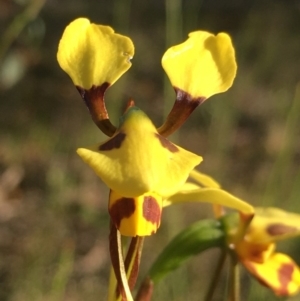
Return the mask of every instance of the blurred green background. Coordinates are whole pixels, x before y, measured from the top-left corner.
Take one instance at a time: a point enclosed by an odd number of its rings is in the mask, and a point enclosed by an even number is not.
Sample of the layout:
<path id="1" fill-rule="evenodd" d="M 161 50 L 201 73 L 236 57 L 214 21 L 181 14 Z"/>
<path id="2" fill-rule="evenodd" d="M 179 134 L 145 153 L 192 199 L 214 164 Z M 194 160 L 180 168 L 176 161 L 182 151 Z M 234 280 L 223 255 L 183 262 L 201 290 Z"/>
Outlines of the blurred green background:
<path id="1" fill-rule="evenodd" d="M 65 26 L 76 17 L 85 16 L 94 22 L 112 26 L 117 32 L 130 36 L 135 44 L 136 51 L 132 67 L 108 92 L 106 97 L 111 118 L 116 124 L 129 96 L 150 116 L 158 127 L 173 103 L 175 96 L 160 64 L 160 59 L 167 48 L 186 39 L 188 33 L 197 29 L 207 30 L 214 33 L 225 31 L 231 35 L 235 46 L 238 65 L 238 75 L 232 88 L 224 94 L 214 96 L 198 108 L 186 123 L 171 139 L 186 148 L 205 157 L 199 169 L 212 175 L 229 191 L 257 206 L 274 206 L 300 213 L 300 0 L 294 0 L 228 0 L 180 0 L 153 1 L 121 0 L 62 0 L 0 0 L 0 269 L 0 301 L 45 300 L 49 301 L 106 300 L 109 268 L 107 199 L 108 190 L 89 168 L 83 164 L 75 152 L 76 148 L 96 143 L 105 139 L 93 123 L 79 95 L 68 76 L 59 68 L 56 59 L 57 46 Z M 195 258 L 166 279 L 156 288 L 153 300 L 202 300 L 216 261 L 217 251 L 211 251 Z M 146 240 L 142 262 L 141 277 L 149 267 L 155 256 L 178 231 L 192 222 L 213 215 L 209 205 L 176 205 L 165 210 L 162 225 L 158 233 Z M 279 300 L 271 293 L 242 273 L 243 300 Z M 278 247 L 290 253 L 300 265 L 300 239 L 294 239 Z M 225 300 L 226 278 L 226 273 L 214 300 Z M 280 300 L 299 300 L 299 297 Z"/>

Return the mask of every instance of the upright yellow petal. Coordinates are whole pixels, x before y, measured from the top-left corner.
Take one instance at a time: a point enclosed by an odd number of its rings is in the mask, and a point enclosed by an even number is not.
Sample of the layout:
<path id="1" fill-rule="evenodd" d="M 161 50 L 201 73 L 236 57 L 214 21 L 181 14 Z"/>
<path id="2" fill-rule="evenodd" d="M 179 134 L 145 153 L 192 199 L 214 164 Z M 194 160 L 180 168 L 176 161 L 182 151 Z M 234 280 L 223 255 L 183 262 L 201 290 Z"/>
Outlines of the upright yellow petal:
<path id="1" fill-rule="evenodd" d="M 216 36 L 208 32 L 202 31 L 197 31 L 189 34 L 189 38 L 183 43 L 169 48 L 165 53 L 162 59 L 162 65 L 168 76 L 174 88 L 178 89 L 190 95 L 191 99 L 207 98 L 215 94 L 223 92 L 230 88 L 235 77 L 237 68 L 234 49 L 232 45 L 230 37 L 224 33 L 220 33 Z"/>
<path id="2" fill-rule="evenodd" d="M 271 256 L 263 263 L 258 263 L 247 260 L 242 261 L 242 262 L 249 272 L 258 279 L 266 286 L 273 290 L 277 295 L 282 296 L 288 296 L 293 295 L 299 292 L 300 288 L 300 272 L 299 268 L 295 262 L 291 258 L 284 254 L 276 253 Z"/>
<path id="3" fill-rule="evenodd" d="M 176 192 L 184 183 L 188 177 L 190 171 L 203 160 L 201 157 L 196 155 L 181 148 L 158 134 L 155 127 L 147 116 L 140 110 L 136 107 L 130 107 L 124 115 L 117 133 L 109 140 L 101 144 L 87 149 L 81 148 L 76 151 L 82 159 L 90 166 L 109 188 L 124 197 L 136 197 L 142 195 L 147 192 L 154 192 L 162 196 L 170 195 Z"/>
<path id="4" fill-rule="evenodd" d="M 78 18 L 67 26 L 60 41 L 57 56 L 58 61 L 61 67 L 71 78 L 74 84 L 84 89 L 88 90 L 93 86 L 100 86 L 105 83 L 111 85 L 125 72 L 131 67 L 130 59 L 134 56 L 134 47 L 132 41 L 127 37 L 115 33 L 111 27 L 107 26 L 92 24 L 88 19 L 82 18 Z"/>

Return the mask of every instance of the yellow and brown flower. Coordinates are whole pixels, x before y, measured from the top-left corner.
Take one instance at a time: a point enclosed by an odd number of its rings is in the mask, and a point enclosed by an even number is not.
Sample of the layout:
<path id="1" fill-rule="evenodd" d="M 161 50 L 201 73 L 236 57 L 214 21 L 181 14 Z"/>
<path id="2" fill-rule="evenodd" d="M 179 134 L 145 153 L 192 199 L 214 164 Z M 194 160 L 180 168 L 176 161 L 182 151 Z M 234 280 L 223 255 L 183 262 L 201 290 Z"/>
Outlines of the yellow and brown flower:
<path id="1" fill-rule="evenodd" d="M 105 91 L 112 85 L 130 68 L 135 49 L 130 38 L 117 34 L 109 26 L 97 25 L 84 18 L 79 18 L 70 23 L 66 28 L 60 41 L 57 56 L 60 66 L 71 78 L 88 108 L 94 121 L 103 133 L 111 137 L 106 141 L 89 148 L 79 148 L 77 153 L 96 173 L 111 190 L 109 205 L 109 211 L 113 221 L 122 234 L 133 236 L 151 235 L 159 227 L 163 200 L 174 201 L 187 192 L 179 192 L 193 168 L 201 162 L 202 158 L 170 142 L 166 137 L 182 125 L 195 108 L 206 99 L 214 94 L 224 92 L 232 85 L 236 72 L 236 65 L 233 47 L 229 36 L 224 33 L 216 35 L 202 31 L 197 31 L 190 34 L 188 40 L 167 50 L 162 59 L 162 64 L 176 92 L 176 101 L 165 123 L 157 129 L 148 117 L 131 102 L 117 127 L 110 122 L 104 99 Z M 230 197 L 223 192 L 222 202 L 230 201 Z M 208 194 L 217 202 L 216 191 Z"/>
<path id="2" fill-rule="evenodd" d="M 298 265 L 286 254 L 275 252 L 276 244 L 277 241 L 289 238 L 300 234 L 300 215 L 286 212 L 276 208 L 256 208 L 254 217 L 243 236 L 236 236 L 234 229 L 228 236 L 228 245 L 237 256 L 239 260 L 251 274 L 263 284 L 274 291 L 274 293 L 280 296 L 293 295 L 300 291 L 300 270 Z"/>

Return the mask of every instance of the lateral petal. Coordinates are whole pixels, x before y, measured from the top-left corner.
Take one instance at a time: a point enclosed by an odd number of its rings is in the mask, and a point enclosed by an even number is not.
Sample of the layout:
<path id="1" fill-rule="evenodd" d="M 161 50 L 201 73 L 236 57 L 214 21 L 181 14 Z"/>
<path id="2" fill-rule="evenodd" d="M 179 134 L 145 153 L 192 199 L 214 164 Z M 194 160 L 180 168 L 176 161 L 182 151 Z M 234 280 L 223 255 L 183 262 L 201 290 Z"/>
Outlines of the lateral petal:
<path id="1" fill-rule="evenodd" d="M 180 191 L 173 195 L 168 197 L 166 201 L 164 201 L 164 206 L 170 205 L 171 203 L 188 202 L 204 202 L 221 205 L 235 209 L 244 213 L 245 214 L 254 214 L 254 208 L 249 204 L 221 189 L 213 188 L 200 188 L 196 189 L 196 188 L 192 186 L 188 186 L 186 190 L 181 189 Z"/>
<path id="2" fill-rule="evenodd" d="M 247 234 L 245 238 L 248 241 L 252 241 L 256 243 L 268 243 L 292 237 L 300 235 L 300 215 L 298 214 L 287 212 L 283 210 L 277 208 L 271 207 L 266 208 L 257 207 L 255 210 L 255 215 L 248 229 Z"/>
<path id="3" fill-rule="evenodd" d="M 293 295 L 299 292 L 300 286 L 300 272 L 299 268 L 295 262 L 288 256 L 284 254 L 280 253 L 275 253 L 264 262 L 262 263 L 257 263 L 252 261 L 246 260 L 242 261 L 242 262 L 248 271 L 263 284 L 273 290 L 277 295 L 282 296 L 288 296 Z"/>
<path id="4" fill-rule="evenodd" d="M 61 67 L 71 78 L 74 84 L 83 89 L 88 90 L 94 86 L 100 86 L 105 83 L 111 85 L 125 72 L 130 68 L 131 64 L 130 60 L 134 54 L 134 47 L 132 42 L 128 37 L 116 34 L 112 28 L 108 26 L 98 25 L 91 23 L 87 18 L 78 18 L 67 26 L 60 41 L 57 56 L 58 61 Z"/>
<path id="5" fill-rule="evenodd" d="M 163 56 L 162 61 L 162 65 L 170 80 L 174 88 L 190 95 L 190 98 L 194 99 L 207 98 L 215 94 L 223 92 L 230 88 L 235 77 L 237 67 L 235 59 L 235 53 L 229 36 L 225 33 L 220 33 L 216 36 L 208 32 L 202 31 L 196 31 L 189 34 L 189 38 L 183 43 L 172 47 L 167 50 Z"/>

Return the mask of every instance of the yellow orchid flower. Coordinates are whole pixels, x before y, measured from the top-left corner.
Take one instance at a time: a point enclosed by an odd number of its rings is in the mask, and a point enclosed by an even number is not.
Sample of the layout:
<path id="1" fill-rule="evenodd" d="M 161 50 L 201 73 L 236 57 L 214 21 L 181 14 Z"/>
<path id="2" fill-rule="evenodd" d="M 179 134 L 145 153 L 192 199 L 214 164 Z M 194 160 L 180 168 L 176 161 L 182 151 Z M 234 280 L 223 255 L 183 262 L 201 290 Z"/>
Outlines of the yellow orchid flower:
<path id="1" fill-rule="evenodd" d="M 162 204 L 179 201 L 181 195 L 186 196 L 186 188 L 189 184 L 185 182 L 193 168 L 201 162 L 202 158 L 189 152 L 170 142 L 165 137 L 179 127 L 199 103 L 198 99 L 204 100 L 212 95 L 227 90 L 232 84 L 236 71 L 233 47 L 229 36 L 223 33 L 216 36 L 202 31 L 191 33 L 188 41 L 167 50 L 162 59 L 162 64 L 169 77 L 177 93 L 175 105 L 164 125 L 157 129 L 143 112 L 131 104 L 122 118 L 118 127 L 113 126 L 109 120 L 104 101 L 104 93 L 131 65 L 130 59 L 134 56 L 134 46 L 129 38 L 116 33 L 109 26 L 97 25 L 84 18 L 80 18 L 68 24 L 59 43 L 57 58 L 61 67 L 71 78 L 88 107 L 95 122 L 103 132 L 112 137 L 103 143 L 89 148 L 79 148 L 77 153 L 89 165 L 111 190 L 109 205 L 109 211 L 114 223 L 123 235 L 136 236 L 150 235 L 159 228 Z M 247 210 L 223 191 L 212 187 L 205 192 L 190 191 L 189 196 L 193 195 L 199 199 L 199 192 L 203 198 L 212 197 L 216 203 L 218 199 L 232 202 L 231 206 L 238 206 L 238 209 Z M 195 100 L 191 106 L 190 100 Z M 183 184 L 183 189 L 178 192 Z"/>
<path id="2" fill-rule="evenodd" d="M 286 254 L 275 252 L 276 242 L 280 240 L 295 236 L 300 235 L 300 215 L 286 212 L 276 208 L 256 208 L 254 217 L 248 226 L 245 233 L 241 236 L 237 228 L 231 228 L 231 231 L 228 231 L 228 243 L 229 247 L 237 256 L 239 260 L 250 273 L 263 284 L 267 287 L 273 290 L 275 294 L 280 296 L 293 295 L 300 291 L 300 269 L 296 263 Z"/>
<path id="3" fill-rule="evenodd" d="M 185 182 L 193 168 L 201 162 L 202 158 L 183 149 L 164 138 L 175 130 L 181 125 L 200 102 L 214 94 L 227 90 L 232 84 L 236 71 L 236 66 L 233 47 L 229 36 L 223 33 L 216 36 L 212 34 L 202 31 L 191 33 L 189 39 L 182 44 L 170 48 L 163 56 L 162 64 L 170 79 L 177 93 L 175 105 L 163 126 L 157 129 L 148 117 L 131 102 L 121 119 L 118 128 L 111 124 L 105 106 L 104 95 L 107 88 L 114 84 L 117 79 L 130 68 L 134 50 L 133 42 L 127 37 L 115 33 L 113 29 L 107 26 L 93 24 L 87 18 L 79 18 L 70 23 L 65 30 L 59 44 L 57 58 L 61 67 L 71 78 L 89 109 L 93 119 L 100 129 L 111 138 L 104 142 L 89 148 L 79 148 L 77 152 L 82 159 L 89 165 L 111 190 L 109 205 L 109 211 L 113 222 L 123 235 L 136 236 L 150 235 L 156 231 L 160 223 L 162 203 L 168 196 L 173 195 L 169 200 L 174 201 L 179 197 L 178 191 Z M 231 199 L 223 195 L 222 201 Z M 217 190 L 216 200 L 221 190 Z M 214 192 L 209 191 L 209 197 Z"/>
<path id="4" fill-rule="evenodd" d="M 59 44 L 57 58 L 62 69 L 69 75 L 88 108 L 93 120 L 103 133 L 110 137 L 107 141 L 88 148 L 78 148 L 77 153 L 95 172 L 111 190 L 108 207 L 111 218 L 110 233 L 110 252 L 115 274 L 117 279 L 119 292 L 123 299 L 133 300 L 125 273 L 126 268 L 123 259 L 120 234 L 137 237 L 131 241 L 135 252 L 129 252 L 128 262 L 138 264 L 129 273 L 130 283 L 134 283 L 138 268 L 140 251 L 142 247 L 142 236 L 150 235 L 156 232 L 160 224 L 163 200 L 167 199 L 175 202 L 176 194 L 185 183 L 192 169 L 201 162 L 202 158 L 170 142 L 165 138 L 180 127 L 197 106 L 210 96 L 226 91 L 232 84 L 236 71 L 234 52 L 229 36 L 223 33 L 216 36 L 203 31 L 191 33 L 189 39 L 182 44 L 170 48 L 163 57 L 162 64 L 176 92 L 176 101 L 164 124 L 157 129 L 148 117 L 130 101 L 118 127 L 111 123 L 106 108 L 104 96 L 107 89 L 111 86 L 130 68 L 134 50 L 133 42 L 127 37 L 115 33 L 112 27 L 94 24 L 85 18 L 79 18 L 70 23 L 65 30 Z M 242 210 L 247 208 L 237 200 L 233 200 L 225 194 L 221 196 L 222 204 L 228 200 Z M 221 188 L 211 188 L 218 190 L 204 196 L 209 198 L 214 194 L 214 203 L 219 201 Z"/>

